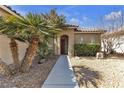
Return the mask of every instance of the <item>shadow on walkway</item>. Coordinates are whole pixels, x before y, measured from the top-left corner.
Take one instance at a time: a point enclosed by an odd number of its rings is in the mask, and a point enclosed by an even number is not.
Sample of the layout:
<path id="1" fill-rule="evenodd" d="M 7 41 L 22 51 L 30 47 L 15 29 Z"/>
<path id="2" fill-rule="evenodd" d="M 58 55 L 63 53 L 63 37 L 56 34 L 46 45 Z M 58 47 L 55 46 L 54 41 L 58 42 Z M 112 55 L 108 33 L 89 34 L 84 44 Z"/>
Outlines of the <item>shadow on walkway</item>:
<path id="1" fill-rule="evenodd" d="M 98 86 L 101 82 L 102 78 L 101 74 L 97 71 L 94 71 L 88 67 L 84 66 L 74 66 L 73 69 L 74 69 L 77 80 L 80 87 L 84 87 L 88 88 L 93 87 L 98 88 Z"/>

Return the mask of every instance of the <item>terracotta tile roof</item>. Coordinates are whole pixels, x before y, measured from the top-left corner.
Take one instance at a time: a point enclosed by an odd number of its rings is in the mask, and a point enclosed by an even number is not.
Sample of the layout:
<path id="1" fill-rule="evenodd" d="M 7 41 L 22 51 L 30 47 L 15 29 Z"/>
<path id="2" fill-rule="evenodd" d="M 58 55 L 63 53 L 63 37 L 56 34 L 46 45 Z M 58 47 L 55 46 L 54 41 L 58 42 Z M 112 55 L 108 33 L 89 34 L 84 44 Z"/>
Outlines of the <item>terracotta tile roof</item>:
<path id="1" fill-rule="evenodd" d="M 106 31 L 107 30 L 99 29 L 80 29 L 78 30 L 79 29 L 75 30 L 75 33 L 105 33 Z"/>
<path id="2" fill-rule="evenodd" d="M 67 27 L 78 28 L 80 26 L 70 24 L 66 24 L 62 27 Z"/>

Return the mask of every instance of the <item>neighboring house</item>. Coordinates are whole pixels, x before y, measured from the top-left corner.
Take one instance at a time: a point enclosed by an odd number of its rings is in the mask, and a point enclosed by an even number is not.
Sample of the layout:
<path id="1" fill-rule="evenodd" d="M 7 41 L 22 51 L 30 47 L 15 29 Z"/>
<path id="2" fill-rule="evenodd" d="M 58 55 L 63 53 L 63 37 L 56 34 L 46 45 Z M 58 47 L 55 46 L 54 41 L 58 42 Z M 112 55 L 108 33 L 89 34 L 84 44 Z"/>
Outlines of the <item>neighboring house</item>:
<path id="1" fill-rule="evenodd" d="M 10 43 L 10 39 L 6 36 L 4 35 L 0 35 L 0 57 L 2 60 L 3 61 L 7 63 L 8 64 L 9 64 L 13 63 L 12 56 L 9 44 Z M 21 16 L 14 11 L 9 8 L 10 7 L 0 5 L 0 16 L 7 17 L 8 15 L 12 15 L 18 17 L 19 17 Z M 21 61 L 23 57 L 27 47 L 27 44 L 26 44 L 22 42 L 17 41 L 19 49 L 19 58 Z"/>
<path id="2" fill-rule="evenodd" d="M 124 30 L 120 30 L 120 31 L 106 32 L 108 33 L 103 34 L 101 38 L 102 38 L 102 51 L 105 51 L 109 53 L 111 51 L 113 51 L 117 53 L 124 53 Z"/>
<path id="3" fill-rule="evenodd" d="M 78 30 L 78 26 L 72 25 L 66 25 L 65 29 L 58 34 L 56 35 L 54 39 L 51 39 L 51 41 L 49 45 L 51 45 L 49 46 L 55 50 L 56 51 L 54 51 L 56 55 L 58 55 L 65 54 L 70 56 L 74 56 L 74 44 L 78 44 L 81 43 L 79 44 L 83 43 L 81 44 L 88 43 L 96 43 L 101 44 L 101 34 L 105 33 L 106 31 L 98 29 L 96 30 L 87 30 L 81 29 L 83 30 Z M 10 40 L 7 36 L 0 35 L 0 58 L 5 62 L 9 64 L 10 64 L 14 61 L 12 61 L 11 51 L 9 46 Z M 0 6 L 0 16 L 4 16 L 11 15 L 18 17 L 19 17 L 21 16 L 10 8 L 6 6 Z M 21 61 L 23 57 L 25 52 L 28 45 L 24 43 L 17 41 L 19 49 L 19 58 Z"/>

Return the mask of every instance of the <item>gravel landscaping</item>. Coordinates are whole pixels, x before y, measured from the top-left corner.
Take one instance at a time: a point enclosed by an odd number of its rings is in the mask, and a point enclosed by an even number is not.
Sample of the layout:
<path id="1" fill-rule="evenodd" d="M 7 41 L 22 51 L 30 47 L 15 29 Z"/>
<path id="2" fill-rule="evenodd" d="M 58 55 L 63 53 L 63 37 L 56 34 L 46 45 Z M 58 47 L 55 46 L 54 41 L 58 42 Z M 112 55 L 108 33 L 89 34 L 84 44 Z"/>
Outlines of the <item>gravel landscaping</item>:
<path id="1" fill-rule="evenodd" d="M 55 64 L 58 57 L 59 56 L 53 56 L 49 58 L 44 62 L 45 63 L 39 64 L 36 62 L 36 59 L 31 67 L 30 71 L 27 73 L 22 73 L 18 72 L 18 73 L 10 77 L 8 77 L 0 75 L 0 88 L 15 88 L 13 87 L 22 88 L 41 88 L 44 82 L 47 78 L 47 77 L 49 74 L 49 73 Z"/>
<path id="2" fill-rule="evenodd" d="M 71 62 L 74 69 L 75 74 L 80 87 L 89 88 L 95 88 L 93 87 L 98 88 L 96 87 L 101 88 L 123 88 L 124 86 L 124 58 L 122 57 L 113 57 L 115 56 L 104 59 L 97 59 L 94 57 L 75 57 L 71 58 Z"/>

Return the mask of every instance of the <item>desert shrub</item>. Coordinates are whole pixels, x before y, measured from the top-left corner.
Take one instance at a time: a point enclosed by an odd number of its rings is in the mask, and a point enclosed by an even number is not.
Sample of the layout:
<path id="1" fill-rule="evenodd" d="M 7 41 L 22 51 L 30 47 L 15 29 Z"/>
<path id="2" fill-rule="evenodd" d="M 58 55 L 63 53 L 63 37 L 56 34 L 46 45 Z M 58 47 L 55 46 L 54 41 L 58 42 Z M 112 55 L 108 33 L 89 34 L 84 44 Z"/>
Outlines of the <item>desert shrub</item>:
<path id="1" fill-rule="evenodd" d="M 74 47 L 75 52 L 75 56 L 95 56 L 98 51 L 100 51 L 100 45 L 98 44 L 75 44 Z"/>
<path id="2" fill-rule="evenodd" d="M 46 57 L 51 55 L 53 52 L 53 50 L 49 48 L 46 42 L 43 42 L 39 44 L 38 53 L 38 55 L 40 56 L 40 60 L 41 59 L 47 58 Z"/>

